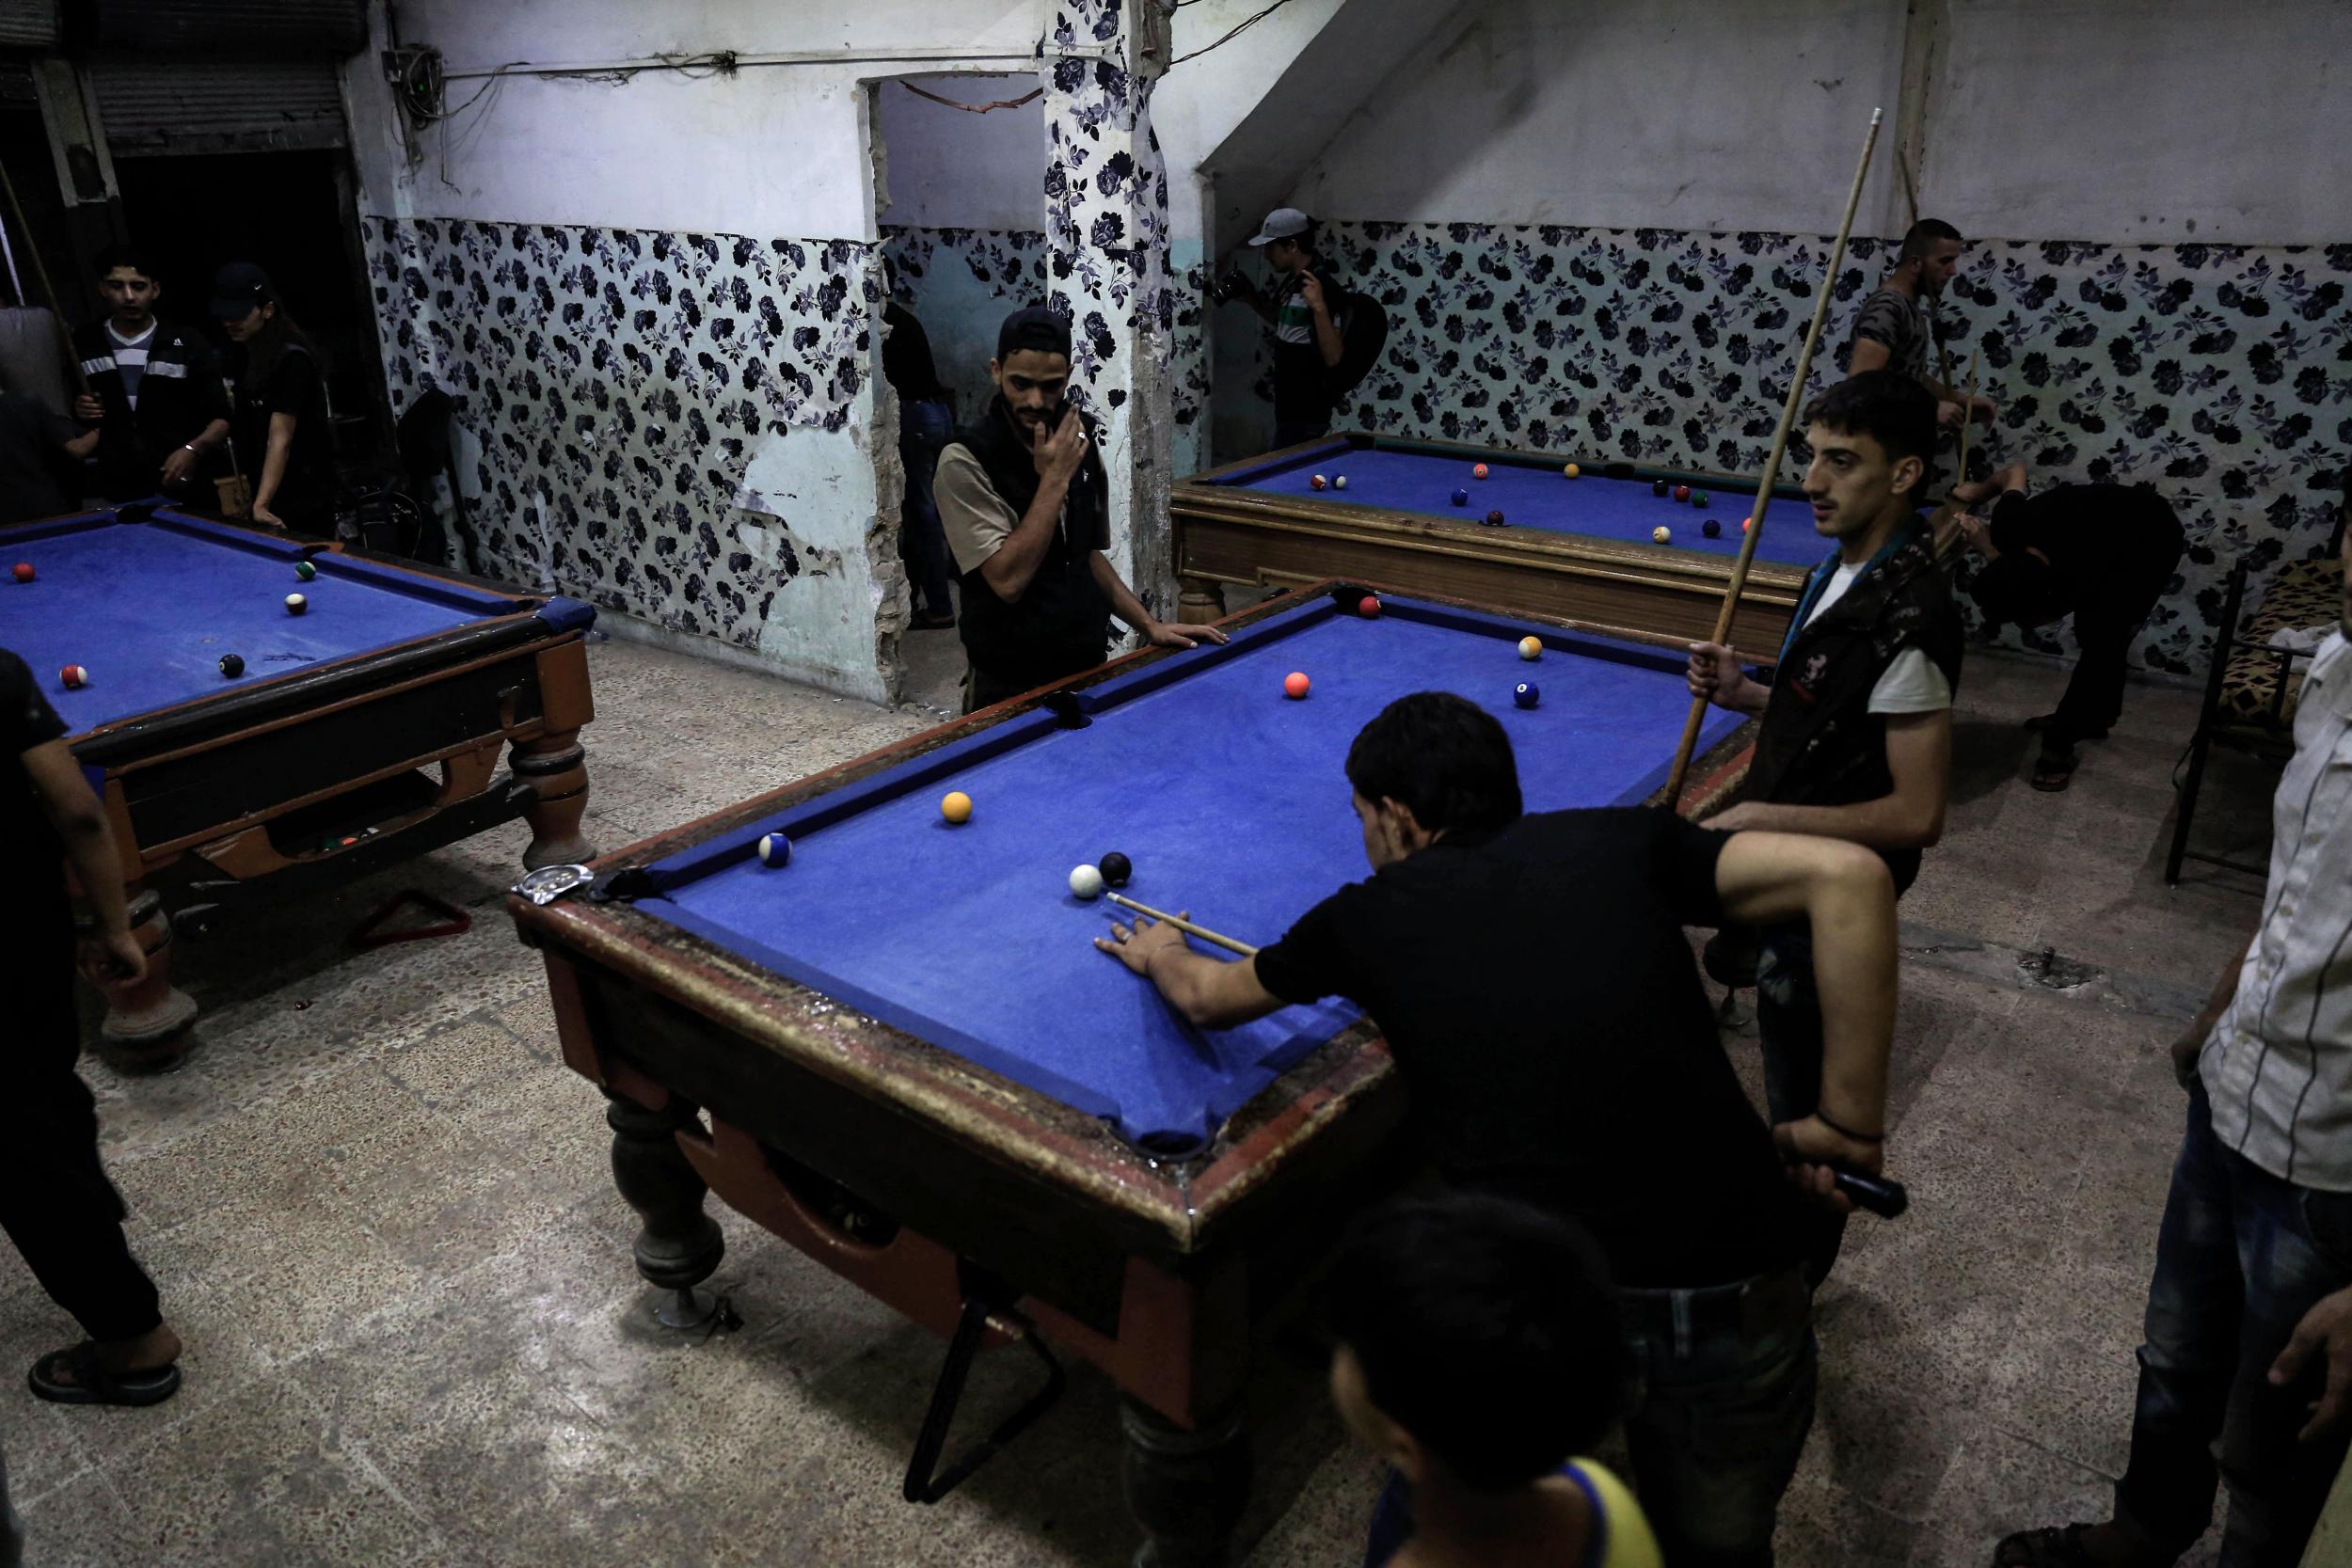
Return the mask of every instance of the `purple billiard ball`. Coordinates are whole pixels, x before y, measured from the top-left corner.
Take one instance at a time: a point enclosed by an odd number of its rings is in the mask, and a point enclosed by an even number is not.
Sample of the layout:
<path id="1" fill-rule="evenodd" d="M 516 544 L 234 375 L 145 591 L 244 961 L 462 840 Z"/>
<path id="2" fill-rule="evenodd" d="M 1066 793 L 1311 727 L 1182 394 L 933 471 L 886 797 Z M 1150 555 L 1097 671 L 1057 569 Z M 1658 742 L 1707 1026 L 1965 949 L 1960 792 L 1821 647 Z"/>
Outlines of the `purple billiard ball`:
<path id="1" fill-rule="evenodd" d="M 1516 706 L 1522 709 L 1532 709 L 1537 706 L 1540 699 L 1539 688 L 1533 682 L 1520 682 L 1514 688 L 1513 700 Z"/>

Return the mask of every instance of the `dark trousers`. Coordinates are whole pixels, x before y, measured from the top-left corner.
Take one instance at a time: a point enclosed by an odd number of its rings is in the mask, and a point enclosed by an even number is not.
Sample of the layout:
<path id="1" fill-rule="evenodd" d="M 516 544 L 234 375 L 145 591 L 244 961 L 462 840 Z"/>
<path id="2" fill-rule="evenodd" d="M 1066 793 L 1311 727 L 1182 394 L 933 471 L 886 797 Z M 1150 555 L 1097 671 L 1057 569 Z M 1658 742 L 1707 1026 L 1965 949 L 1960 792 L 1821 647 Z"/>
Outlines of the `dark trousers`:
<path id="1" fill-rule="evenodd" d="M 1330 428 L 1331 415 L 1328 409 L 1311 413 L 1278 413 L 1273 440 L 1272 450 L 1280 450 L 1327 436 Z"/>
<path id="2" fill-rule="evenodd" d="M 2134 548 L 2102 564 L 2106 574 L 2074 606 L 2074 633 L 2081 652 L 2045 742 L 2053 750 L 2069 750 L 2079 740 L 2103 735 L 2120 719 L 2129 649 L 2168 584 L 2183 551 L 2183 532 L 2166 502 L 2150 495 L 2145 532 L 2134 536 Z"/>
<path id="3" fill-rule="evenodd" d="M 934 474 L 939 456 L 952 436 L 953 421 L 947 404 L 931 399 L 901 402 L 899 451 L 905 474 L 905 499 L 901 515 L 900 553 L 921 609 L 931 613 L 952 612 L 950 557 L 934 496 Z"/>
<path id="4" fill-rule="evenodd" d="M 2298 1187 L 2258 1167 L 2216 1140 L 2202 1085 L 2192 1086 L 2186 1131 L 2173 1171 L 2148 1301 L 2129 1464 L 2117 1488 L 2117 1511 L 2169 1557 L 2185 1553 L 2209 1528 L 2218 1481 L 2229 1485 L 2230 1509 L 2219 1561 L 2226 1568 L 2296 1568 L 2352 1435 L 2343 1431 L 2316 1442 L 2297 1441 L 2309 1404 L 2320 1395 L 2325 1361 L 2316 1354 L 2295 1384 L 2273 1388 L 2265 1374 L 2302 1317 L 2320 1299 L 2352 1285 L 2352 1195 Z"/>
<path id="5" fill-rule="evenodd" d="M 107 1341 L 137 1338 L 162 1323 L 156 1289 L 131 1254 L 120 1226 L 126 1211 L 101 1161 L 94 1097 L 75 1071 L 80 1038 L 74 1003 L 71 941 L 15 940 L 9 950 L 26 960 L 9 1006 L 26 1030 L 0 1059 L 8 1131 L 0 1141 L 0 1224 L 41 1285 L 93 1340 Z"/>

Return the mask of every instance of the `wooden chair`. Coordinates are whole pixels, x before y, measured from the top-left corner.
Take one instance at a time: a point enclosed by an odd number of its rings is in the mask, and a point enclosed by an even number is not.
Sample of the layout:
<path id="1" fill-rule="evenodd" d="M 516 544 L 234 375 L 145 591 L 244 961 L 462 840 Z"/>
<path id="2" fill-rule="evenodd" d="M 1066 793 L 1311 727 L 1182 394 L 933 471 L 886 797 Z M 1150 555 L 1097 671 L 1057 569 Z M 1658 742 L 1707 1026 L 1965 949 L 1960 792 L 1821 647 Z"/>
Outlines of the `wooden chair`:
<path id="1" fill-rule="evenodd" d="M 2312 653 L 2268 646 L 2271 636 L 2282 628 L 2335 625 L 2341 614 L 2344 569 L 2339 553 L 2344 521 L 2341 515 L 2327 557 L 2285 563 L 2272 575 L 2258 608 L 2240 625 L 2250 570 L 2243 559 L 2232 568 L 2205 696 L 2190 750 L 2166 874 L 2168 885 L 2178 884 L 2185 860 L 2192 858 L 2264 878 L 2268 867 L 2192 851 L 2187 847 L 2207 759 L 2216 745 L 2257 756 L 2282 768 L 2294 750 L 2293 721 Z"/>

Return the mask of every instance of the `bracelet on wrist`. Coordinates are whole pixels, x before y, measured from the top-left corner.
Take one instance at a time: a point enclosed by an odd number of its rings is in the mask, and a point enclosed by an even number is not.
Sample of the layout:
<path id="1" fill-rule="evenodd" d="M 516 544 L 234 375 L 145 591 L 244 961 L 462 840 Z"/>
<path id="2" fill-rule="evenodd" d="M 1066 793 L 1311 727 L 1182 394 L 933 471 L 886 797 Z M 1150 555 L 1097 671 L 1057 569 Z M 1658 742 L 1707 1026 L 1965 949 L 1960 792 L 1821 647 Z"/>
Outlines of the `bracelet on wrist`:
<path id="1" fill-rule="evenodd" d="M 1845 1127 L 1831 1118 L 1823 1112 L 1817 1108 L 1814 1117 L 1825 1126 L 1841 1136 L 1856 1142 L 1870 1144 L 1879 1144 L 1884 1141 L 1884 1133 L 1863 1133 Z"/>

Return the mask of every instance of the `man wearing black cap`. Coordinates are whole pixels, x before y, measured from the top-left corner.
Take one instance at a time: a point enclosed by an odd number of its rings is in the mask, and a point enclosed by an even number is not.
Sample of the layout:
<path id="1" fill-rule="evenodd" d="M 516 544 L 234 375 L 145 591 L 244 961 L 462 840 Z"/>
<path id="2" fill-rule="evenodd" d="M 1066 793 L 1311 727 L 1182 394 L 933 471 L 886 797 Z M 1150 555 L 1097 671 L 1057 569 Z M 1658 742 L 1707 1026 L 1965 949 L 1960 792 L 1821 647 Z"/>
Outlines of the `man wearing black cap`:
<path id="1" fill-rule="evenodd" d="M 939 458 L 933 487 L 941 521 L 962 584 L 961 632 L 970 663 L 965 685 L 965 712 L 975 711 L 1104 662 L 1114 614 L 1155 646 L 1189 648 L 1200 639 L 1222 643 L 1226 635 L 1212 626 L 1156 622 L 1108 562 L 1107 476 L 1083 414 L 1065 401 L 1072 359 L 1068 320 L 1041 306 L 1007 317 L 989 370 L 998 390 L 977 422 L 961 427 Z"/>
<path id="2" fill-rule="evenodd" d="M 232 343 L 230 361 L 236 389 L 235 445 L 253 486 L 250 516 L 254 522 L 316 537 L 333 532 L 336 485 L 324 368 L 313 343 L 284 310 L 265 272 L 253 263 L 238 262 L 223 267 L 215 279 L 213 312 Z"/>
<path id="3" fill-rule="evenodd" d="M 2026 467 L 2021 461 L 1982 481 L 1955 486 L 1954 496 L 1970 506 L 1992 500 L 1986 515 L 1963 514 L 1959 522 L 1966 545 L 1984 561 L 1969 587 L 1992 627 L 2010 621 L 2025 628 L 2052 623 L 2071 611 L 2081 653 L 2076 667 L 2056 712 L 2027 721 L 2044 738 L 2030 782 L 2037 791 L 2063 791 L 2079 764 L 2078 742 L 2105 737 L 2121 714 L 2127 651 L 2170 581 L 2184 549 L 2184 532 L 2170 506 L 2150 487 L 2108 483 L 2059 484 L 2028 496 Z"/>

